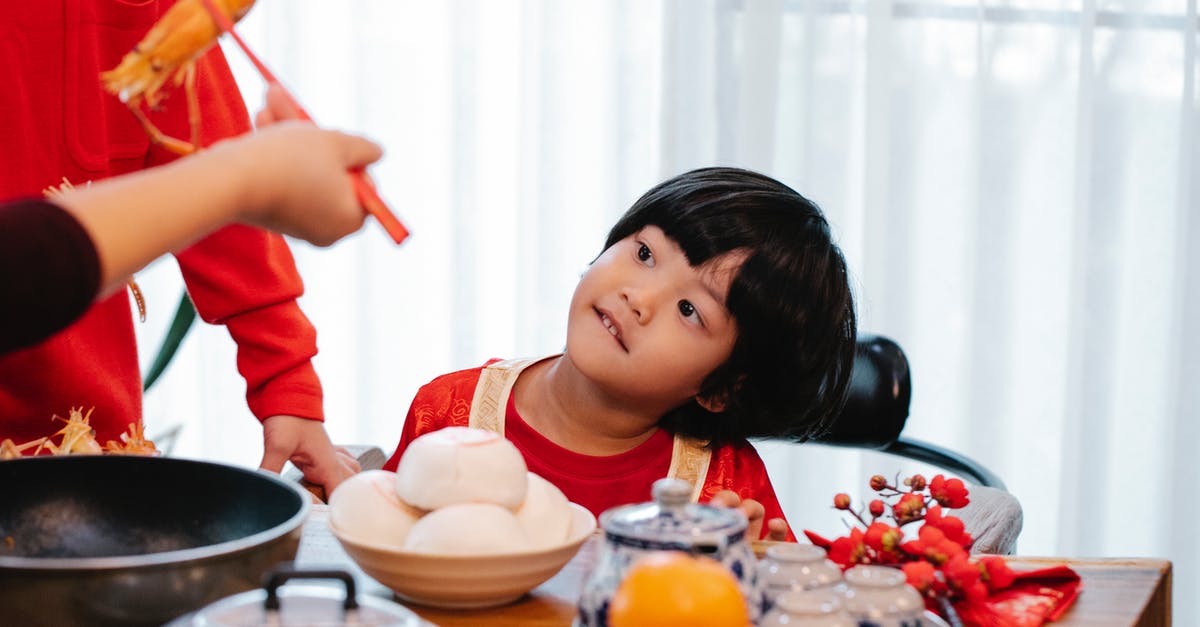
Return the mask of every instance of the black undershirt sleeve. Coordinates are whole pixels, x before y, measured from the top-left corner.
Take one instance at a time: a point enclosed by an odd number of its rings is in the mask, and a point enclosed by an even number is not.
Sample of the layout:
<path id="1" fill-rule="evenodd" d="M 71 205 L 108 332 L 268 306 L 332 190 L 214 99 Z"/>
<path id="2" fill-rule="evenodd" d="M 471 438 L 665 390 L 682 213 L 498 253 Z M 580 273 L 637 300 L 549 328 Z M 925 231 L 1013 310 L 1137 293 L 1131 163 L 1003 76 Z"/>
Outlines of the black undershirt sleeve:
<path id="1" fill-rule="evenodd" d="M 27 199 L 0 204 L 0 354 L 38 343 L 77 320 L 89 307 L 97 295 L 100 279 L 99 257 L 90 236 L 73 215 L 55 204 L 41 199 Z"/>

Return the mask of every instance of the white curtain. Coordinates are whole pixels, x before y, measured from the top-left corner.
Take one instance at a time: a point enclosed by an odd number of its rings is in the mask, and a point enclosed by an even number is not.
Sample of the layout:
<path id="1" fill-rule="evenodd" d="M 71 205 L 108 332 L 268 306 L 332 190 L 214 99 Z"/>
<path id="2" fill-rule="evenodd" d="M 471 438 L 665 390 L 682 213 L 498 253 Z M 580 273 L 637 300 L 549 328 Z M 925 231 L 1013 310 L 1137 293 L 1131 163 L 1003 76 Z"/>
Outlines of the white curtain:
<path id="1" fill-rule="evenodd" d="M 1194 453 L 1200 441 L 1200 332 L 1200 216 L 1197 212 L 1197 0 L 741 0 L 453 0 L 444 2 L 260 0 L 239 30 L 323 125 L 368 133 L 388 149 L 373 175 L 414 236 L 397 249 L 375 225 L 328 250 L 294 245 L 308 291 L 301 304 L 317 326 L 329 431 L 336 441 L 394 446 L 416 386 L 441 373 L 500 357 L 556 352 L 564 342 L 566 305 L 579 274 L 598 252 L 609 224 L 643 191 L 667 176 L 698 166 L 723 164 L 762 169 L 823 206 L 851 263 L 863 332 L 888 335 L 905 347 L 914 375 L 912 414 L 904 433 L 969 454 L 998 472 L 1026 509 L 1019 551 L 1026 555 L 1159 556 L 1175 560 L 1177 590 L 1200 586 Z M 254 465 L 262 440 L 245 406 L 230 341 L 222 328 L 195 329 L 163 380 L 146 399 L 149 433 L 182 425 L 175 453 Z M 776 486 L 792 524 L 836 534 L 839 522 L 827 505 L 836 490 L 864 496 L 868 475 L 900 469 L 897 459 L 821 447 L 763 444 Z M 141 327 L 147 362 L 180 289 L 172 261 L 143 273 L 152 319 Z M 225 45 L 252 109 L 261 101 L 262 84 L 235 48 Z M 1200 622 L 1196 603 L 1177 593 L 1176 622 Z"/>

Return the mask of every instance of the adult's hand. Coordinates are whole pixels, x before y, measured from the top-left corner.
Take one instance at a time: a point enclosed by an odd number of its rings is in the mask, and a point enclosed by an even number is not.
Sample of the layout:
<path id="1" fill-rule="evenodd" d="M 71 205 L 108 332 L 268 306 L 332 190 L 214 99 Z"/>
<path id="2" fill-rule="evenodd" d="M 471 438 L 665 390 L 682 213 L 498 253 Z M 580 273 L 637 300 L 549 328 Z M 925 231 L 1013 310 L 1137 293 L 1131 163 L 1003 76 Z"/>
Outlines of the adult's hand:
<path id="1" fill-rule="evenodd" d="M 355 194 L 349 171 L 363 168 L 381 157 L 382 149 L 370 140 L 336 131 L 322 130 L 307 122 L 287 121 L 273 124 L 253 134 L 217 144 L 194 159 L 207 156 L 234 163 L 246 194 L 239 220 L 306 240 L 318 246 L 327 246 L 362 227 L 366 214 Z"/>
<path id="2" fill-rule="evenodd" d="M 264 434 L 264 453 L 260 468 L 278 473 L 282 470 L 284 463 L 290 460 L 303 474 L 306 481 L 323 487 L 327 498 L 343 481 L 360 471 L 361 467 L 355 458 L 344 449 L 332 445 L 322 422 L 288 415 L 277 415 L 265 419 L 262 423 Z"/>

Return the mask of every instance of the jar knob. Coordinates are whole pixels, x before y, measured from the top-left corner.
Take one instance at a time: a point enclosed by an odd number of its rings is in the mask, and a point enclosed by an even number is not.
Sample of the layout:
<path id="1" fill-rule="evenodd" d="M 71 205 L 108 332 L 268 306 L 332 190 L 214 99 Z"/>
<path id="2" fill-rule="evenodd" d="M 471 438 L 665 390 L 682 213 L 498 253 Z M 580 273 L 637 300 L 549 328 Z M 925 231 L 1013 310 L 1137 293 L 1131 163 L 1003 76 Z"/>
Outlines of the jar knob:
<path id="1" fill-rule="evenodd" d="M 685 480 L 674 478 L 663 478 L 654 482 L 652 486 L 652 497 L 662 507 L 674 508 L 687 505 L 691 501 L 692 484 Z"/>

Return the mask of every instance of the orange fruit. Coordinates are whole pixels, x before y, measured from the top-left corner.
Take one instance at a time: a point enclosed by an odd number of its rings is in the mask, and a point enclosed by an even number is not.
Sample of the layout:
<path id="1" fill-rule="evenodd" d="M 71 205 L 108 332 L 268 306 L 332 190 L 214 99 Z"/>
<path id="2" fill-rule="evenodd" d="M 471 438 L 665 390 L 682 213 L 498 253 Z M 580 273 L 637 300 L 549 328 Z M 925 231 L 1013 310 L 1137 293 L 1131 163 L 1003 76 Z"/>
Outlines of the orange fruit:
<path id="1" fill-rule="evenodd" d="M 718 562 L 708 557 L 694 557 L 682 552 L 665 551 L 651 553 L 635 562 L 628 570 L 614 594 L 608 612 L 609 624 L 613 627 L 654 627 L 680 625 L 696 627 L 745 627 L 750 624 L 747 606 L 734 575 Z"/>

